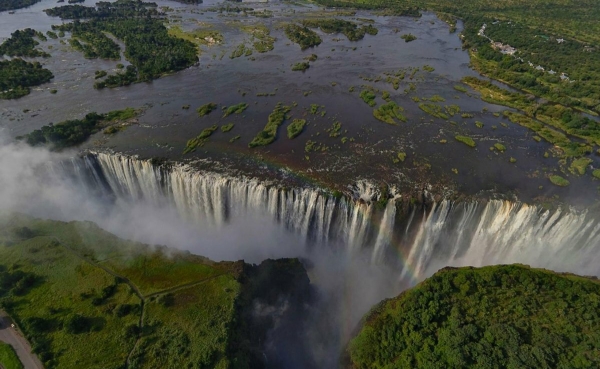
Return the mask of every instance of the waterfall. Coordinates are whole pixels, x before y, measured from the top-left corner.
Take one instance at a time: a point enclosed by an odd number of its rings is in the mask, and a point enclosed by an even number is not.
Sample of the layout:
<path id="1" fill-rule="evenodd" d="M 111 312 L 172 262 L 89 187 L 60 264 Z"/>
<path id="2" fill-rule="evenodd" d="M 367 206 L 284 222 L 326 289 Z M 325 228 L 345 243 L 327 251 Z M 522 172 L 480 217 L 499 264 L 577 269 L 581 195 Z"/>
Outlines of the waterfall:
<path id="1" fill-rule="evenodd" d="M 429 207 L 415 206 L 397 197 L 390 199 L 381 206 L 379 189 L 362 180 L 354 188 L 352 197 L 336 197 L 321 189 L 312 187 L 284 189 L 251 178 L 228 176 L 212 172 L 198 171 L 185 164 L 158 166 L 149 161 L 117 154 L 91 153 L 63 165 L 72 167 L 69 171 L 85 186 L 120 199 L 136 201 L 142 199 L 162 206 L 171 205 L 186 219 L 219 227 L 226 225 L 231 218 L 252 216 L 258 213 L 266 215 L 303 239 L 307 246 L 322 245 L 343 250 L 348 255 L 367 256 L 373 264 L 385 263 L 401 269 L 400 275 L 421 279 L 442 266 L 481 265 L 516 262 L 582 274 L 600 275 L 600 222 L 591 213 L 564 208 L 547 210 L 537 206 L 503 200 L 457 202 L 442 200 Z"/>

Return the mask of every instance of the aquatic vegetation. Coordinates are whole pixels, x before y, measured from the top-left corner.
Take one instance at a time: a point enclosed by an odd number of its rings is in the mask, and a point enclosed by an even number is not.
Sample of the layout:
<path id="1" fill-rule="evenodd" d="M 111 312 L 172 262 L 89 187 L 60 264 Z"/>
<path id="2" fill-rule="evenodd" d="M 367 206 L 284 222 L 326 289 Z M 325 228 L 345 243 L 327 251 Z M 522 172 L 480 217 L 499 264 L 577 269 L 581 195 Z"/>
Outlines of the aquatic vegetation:
<path id="1" fill-rule="evenodd" d="M 238 104 L 227 107 L 223 107 L 223 115 L 222 117 L 224 118 L 232 114 L 240 114 L 245 111 L 248 107 L 248 103 L 238 103 Z"/>
<path id="2" fill-rule="evenodd" d="M 592 172 L 593 177 L 600 179 L 600 169 L 594 169 Z"/>
<path id="3" fill-rule="evenodd" d="M 50 70 L 46 69 L 38 62 L 27 62 L 18 58 L 14 58 L 10 60 L 0 60 L 0 99 L 14 99 L 30 94 L 30 88 L 50 81 L 54 76 Z"/>
<path id="4" fill-rule="evenodd" d="M 105 71 L 99 70 L 95 72 L 95 74 L 94 79 L 98 79 L 106 77 L 108 73 Z"/>
<path id="5" fill-rule="evenodd" d="M 321 107 L 317 104 L 311 104 L 310 113 L 316 115 L 318 112 L 320 108 Z"/>
<path id="6" fill-rule="evenodd" d="M 132 108 L 128 108 L 123 110 L 113 111 L 106 114 L 89 113 L 82 119 L 70 120 L 44 126 L 40 129 L 35 130 L 18 139 L 24 139 L 26 143 L 32 146 L 37 146 L 48 145 L 53 150 L 60 150 L 69 147 L 75 146 L 85 141 L 93 134 L 112 125 L 125 123 L 138 115 L 140 111 Z"/>
<path id="7" fill-rule="evenodd" d="M 371 90 L 369 89 L 365 89 L 361 91 L 360 95 L 359 95 L 362 100 L 370 106 L 373 107 L 377 104 L 374 100 L 376 97 L 375 93 Z"/>
<path id="8" fill-rule="evenodd" d="M 435 68 L 429 65 L 425 65 L 421 68 L 425 71 L 430 73 L 436 70 L 435 69 Z"/>
<path id="9" fill-rule="evenodd" d="M 232 143 L 240 139 L 241 137 L 241 135 L 237 135 L 233 137 L 228 141 L 231 143 Z"/>
<path id="10" fill-rule="evenodd" d="M 483 128 L 484 126 L 484 124 L 480 121 L 476 121 L 475 124 L 477 128 Z"/>
<path id="11" fill-rule="evenodd" d="M 495 149 L 501 152 L 503 152 L 507 149 L 506 148 L 503 144 L 499 143 L 495 143 L 494 146 Z"/>
<path id="12" fill-rule="evenodd" d="M 253 139 L 248 145 L 251 149 L 252 148 L 260 146 L 265 146 L 275 141 L 277 137 L 277 131 L 279 126 L 285 121 L 287 113 L 291 110 L 291 106 L 284 106 L 279 102 L 273 111 L 269 116 L 267 124 L 263 130 L 256 135 Z"/>
<path id="13" fill-rule="evenodd" d="M 302 51 L 310 47 L 318 46 L 323 41 L 316 33 L 305 26 L 301 26 L 294 24 L 287 24 L 284 29 L 286 36 L 293 42 L 297 43 L 301 48 Z"/>
<path id="14" fill-rule="evenodd" d="M 208 103 L 204 105 L 197 109 L 198 116 L 202 117 L 209 114 L 213 111 L 217 109 L 217 104 L 213 103 Z"/>
<path id="15" fill-rule="evenodd" d="M 405 110 L 396 104 L 396 103 L 392 101 L 381 105 L 376 109 L 373 112 L 374 117 L 379 120 L 389 124 L 397 124 L 396 119 L 402 122 L 406 122 L 407 118 L 401 113 Z"/>
<path id="16" fill-rule="evenodd" d="M 231 131 L 234 127 L 234 123 L 228 123 L 230 124 L 222 125 L 220 128 L 223 133 Z"/>
<path id="17" fill-rule="evenodd" d="M 470 147 L 475 147 L 476 145 L 475 141 L 470 137 L 466 136 L 458 135 L 454 137 L 456 140 L 465 144 Z"/>
<path id="18" fill-rule="evenodd" d="M 393 158 L 393 163 L 396 164 L 400 162 L 404 162 L 406 158 L 407 154 L 404 152 L 398 152 L 395 158 Z"/>
<path id="19" fill-rule="evenodd" d="M 313 62 L 317 60 L 318 58 L 319 57 L 315 54 L 312 54 L 310 55 L 306 57 L 305 56 L 305 60 L 310 61 L 308 62 Z"/>
<path id="20" fill-rule="evenodd" d="M 447 120 L 449 117 L 444 111 L 443 113 L 442 107 L 438 105 L 429 103 L 421 103 L 418 105 L 421 110 L 432 116 Z"/>
<path id="21" fill-rule="evenodd" d="M 245 55 L 246 56 L 250 56 L 252 53 L 252 49 L 248 48 L 245 47 L 247 46 L 243 43 L 239 45 L 232 52 L 230 55 L 230 59 L 234 59 Z"/>
<path id="22" fill-rule="evenodd" d="M 192 139 L 188 140 L 185 148 L 182 154 L 186 154 L 195 151 L 197 147 L 201 147 L 205 144 L 207 139 L 218 129 L 218 125 L 214 125 L 210 127 L 203 130 L 199 135 Z"/>
<path id="23" fill-rule="evenodd" d="M 337 121 L 335 121 L 330 128 L 329 128 L 325 131 L 328 132 L 330 137 L 336 137 L 340 136 L 341 132 L 341 122 Z"/>
<path id="24" fill-rule="evenodd" d="M 40 37 L 46 38 L 43 34 L 30 28 L 27 28 L 23 30 L 18 30 L 12 33 L 10 38 L 6 39 L 0 46 L 0 56 L 7 55 L 13 57 L 50 57 L 50 54 L 35 48 L 40 43 L 33 39 L 35 37 L 42 38 Z"/>
<path id="25" fill-rule="evenodd" d="M 299 62 L 295 64 L 294 64 L 291 69 L 293 71 L 303 71 L 307 70 L 310 66 L 311 65 L 307 62 Z"/>
<path id="26" fill-rule="evenodd" d="M 210 29 L 197 29 L 190 31 L 184 31 L 181 27 L 177 25 L 173 25 L 168 28 L 169 35 L 191 42 L 197 45 L 201 45 L 210 46 L 221 44 L 224 40 L 222 33 L 216 30 Z"/>
<path id="27" fill-rule="evenodd" d="M 274 43 L 276 39 L 270 35 L 270 31 L 266 25 L 262 24 L 256 24 L 254 25 L 241 27 L 243 31 L 253 36 L 252 44 L 255 50 L 260 53 L 264 53 L 270 51 L 274 49 Z"/>
<path id="28" fill-rule="evenodd" d="M 403 39 L 408 43 L 409 42 L 416 40 L 417 38 L 416 36 L 410 33 L 406 34 L 404 34 L 400 37 Z"/>
<path id="29" fill-rule="evenodd" d="M 468 91 L 467 88 L 461 85 L 454 85 L 454 89 L 461 92 L 466 93 Z"/>
<path id="30" fill-rule="evenodd" d="M 304 119 L 295 119 L 288 125 L 287 130 L 287 134 L 289 139 L 293 139 L 301 134 L 306 124 L 306 120 Z"/>
<path id="31" fill-rule="evenodd" d="M 551 175 L 548 177 L 552 184 L 553 184 L 560 187 L 565 187 L 571 184 L 570 183 L 570 182 L 564 178 L 558 175 Z"/>
<path id="32" fill-rule="evenodd" d="M 592 159 L 585 157 L 582 158 L 574 159 L 569 168 L 569 171 L 574 174 L 583 175 L 585 174 L 586 170 L 586 169 L 593 161 Z"/>
<path id="33" fill-rule="evenodd" d="M 302 23 L 305 27 L 316 28 L 320 28 L 323 32 L 331 34 L 342 33 L 347 37 L 349 41 L 357 41 L 362 40 L 365 34 L 376 35 L 379 31 L 370 24 L 361 26 L 359 27 L 356 23 L 344 20 L 332 18 L 328 18 L 326 19 L 308 19 L 303 21 Z"/>
<path id="34" fill-rule="evenodd" d="M 446 105 L 445 108 L 446 113 L 452 117 L 460 112 L 460 107 L 457 105 Z"/>

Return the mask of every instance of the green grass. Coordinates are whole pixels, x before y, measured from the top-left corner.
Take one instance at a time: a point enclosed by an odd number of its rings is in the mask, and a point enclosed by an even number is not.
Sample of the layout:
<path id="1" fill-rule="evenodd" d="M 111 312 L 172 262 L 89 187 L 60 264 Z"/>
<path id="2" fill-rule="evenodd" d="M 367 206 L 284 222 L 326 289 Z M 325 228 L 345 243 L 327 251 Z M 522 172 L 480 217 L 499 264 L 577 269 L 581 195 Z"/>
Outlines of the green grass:
<path id="1" fill-rule="evenodd" d="M 186 146 L 183 152 L 185 154 L 195 151 L 197 147 L 202 147 L 206 142 L 209 137 L 218 129 L 218 125 L 214 125 L 205 129 L 197 136 L 187 141 Z"/>
<path id="2" fill-rule="evenodd" d="M 569 185 L 570 183 L 568 180 L 558 175 L 551 175 L 550 174 L 549 179 L 551 182 L 553 184 L 560 187 L 565 187 Z"/>
<path id="3" fill-rule="evenodd" d="M 200 117 L 202 117 L 209 114 L 217 108 L 217 104 L 213 103 L 208 103 L 204 105 L 203 105 L 197 109 L 197 112 Z"/>
<path id="4" fill-rule="evenodd" d="M 475 147 L 476 145 L 475 141 L 470 137 L 466 136 L 458 135 L 454 137 L 456 140 L 465 144 L 470 147 Z"/>
<path id="5" fill-rule="evenodd" d="M 399 106 L 394 102 L 387 102 L 389 103 L 383 104 L 373 111 L 373 114 L 375 118 L 383 122 L 394 125 L 398 124 L 396 120 L 403 122 L 407 122 L 407 118 L 402 114 L 404 110 L 403 108 Z"/>
<path id="6" fill-rule="evenodd" d="M 410 33 L 406 34 L 404 34 L 400 37 L 408 43 L 409 42 L 416 40 L 417 38 L 416 36 Z"/>
<path id="7" fill-rule="evenodd" d="M 466 93 L 468 91 L 467 88 L 461 85 L 454 85 L 454 89 L 461 92 Z"/>
<path id="8" fill-rule="evenodd" d="M 446 120 L 450 117 L 444 112 L 442 107 L 438 105 L 429 103 L 421 103 L 418 105 L 421 110 L 432 116 Z"/>
<path id="9" fill-rule="evenodd" d="M 499 143 L 495 143 L 494 146 L 495 149 L 501 152 L 503 152 L 507 149 L 506 148 L 503 144 Z"/>
<path id="10" fill-rule="evenodd" d="M 302 132 L 306 124 L 306 120 L 304 119 L 295 119 L 288 125 L 287 129 L 287 132 L 288 138 L 292 139 L 300 135 Z"/>
<path id="11" fill-rule="evenodd" d="M 600 169 L 594 169 L 592 173 L 593 177 L 600 179 Z"/>
<path id="12" fill-rule="evenodd" d="M 268 121 L 264 129 L 256 135 L 253 139 L 248 145 L 250 148 L 269 145 L 270 143 L 274 142 L 277 137 L 277 131 L 279 126 L 284 122 L 286 118 L 286 114 L 291 110 L 291 106 L 284 106 L 280 103 L 278 103 L 274 110 L 269 116 Z"/>
<path id="13" fill-rule="evenodd" d="M 6 369 L 23 369 L 23 366 L 18 357 L 12 346 L 2 342 L 0 342 L 0 366 Z"/>
<path id="14" fill-rule="evenodd" d="M 230 124 L 223 125 L 220 127 L 222 132 L 227 132 L 231 131 L 234 127 L 234 123 L 228 123 Z"/>
<path id="15" fill-rule="evenodd" d="M 596 307 L 597 297 L 600 293 L 600 285 L 597 280 L 568 274 L 561 274 L 520 265 L 502 265 L 479 268 L 445 268 L 415 287 L 394 298 L 384 300 L 373 308 L 363 319 L 357 335 L 348 344 L 348 359 L 352 367 L 358 369 L 385 368 L 538 368 L 591 368 L 600 366 L 600 357 L 591 353 L 600 349 L 600 332 L 595 328 L 600 322 L 600 311 Z"/>
<path id="16" fill-rule="evenodd" d="M 310 66 L 309 62 L 299 62 L 295 64 L 294 64 L 291 69 L 293 71 L 304 71 L 310 68 Z"/>

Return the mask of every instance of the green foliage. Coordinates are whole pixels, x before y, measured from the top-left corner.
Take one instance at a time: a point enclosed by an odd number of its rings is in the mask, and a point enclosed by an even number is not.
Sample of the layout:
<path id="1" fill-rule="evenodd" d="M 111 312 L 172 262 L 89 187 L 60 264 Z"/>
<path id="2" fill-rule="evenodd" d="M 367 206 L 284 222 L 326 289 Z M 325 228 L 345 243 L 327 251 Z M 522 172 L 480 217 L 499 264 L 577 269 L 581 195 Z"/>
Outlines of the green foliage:
<path id="1" fill-rule="evenodd" d="M 375 118 L 383 122 L 390 124 L 397 124 L 396 119 L 406 123 L 406 117 L 401 113 L 405 110 L 392 101 L 385 104 L 383 104 L 373 111 L 373 114 Z"/>
<path id="2" fill-rule="evenodd" d="M 586 157 L 582 158 L 574 159 L 569 168 L 569 171 L 574 174 L 583 175 L 585 174 L 587 166 L 588 167 L 593 161 L 589 158 Z"/>
<path id="3" fill-rule="evenodd" d="M 600 294 L 600 284 L 595 280 L 516 265 L 505 265 L 480 268 L 445 268 L 414 288 L 393 299 L 384 300 L 365 317 L 359 333 L 349 344 L 348 352 L 354 369 L 388 368 L 590 368 L 600 366 L 600 357 L 592 353 L 600 347 L 600 332 L 595 328 L 600 322 L 600 311 L 596 308 Z"/>
<path id="4" fill-rule="evenodd" d="M 12 33 L 10 38 L 9 38 L 0 45 L 0 56 L 5 55 L 16 57 L 49 57 L 50 55 L 35 48 L 39 43 L 32 38 L 35 36 L 46 38 L 41 33 L 29 28 L 22 30 L 18 30 Z"/>
<path id="5" fill-rule="evenodd" d="M 309 62 L 299 62 L 295 64 L 291 67 L 292 71 L 302 71 L 302 72 L 308 69 L 310 66 Z"/>
<path id="6" fill-rule="evenodd" d="M 316 33 L 305 26 L 301 26 L 294 24 L 287 24 L 284 29 L 286 36 L 293 42 L 297 43 L 301 48 L 302 51 L 310 47 L 318 46 L 323 41 Z"/>
<path id="7" fill-rule="evenodd" d="M 195 151 L 197 147 L 202 147 L 206 142 L 209 137 L 218 129 L 218 125 L 214 125 L 210 127 L 203 130 L 199 135 L 192 139 L 188 140 L 185 148 L 182 154 L 186 154 Z"/>
<path id="8" fill-rule="evenodd" d="M 47 82 L 53 78 L 53 74 L 42 66 L 39 62 L 27 62 L 18 58 L 14 58 L 10 60 L 0 60 L 0 99 L 15 99 L 26 95 L 30 93 L 30 87 L 36 86 Z"/>
<path id="9" fill-rule="evenodd" d="M 295 119 L 288 125 L 287 129 L 287 132 L 288 138 L 292 139 L 300 135 L 302 132 L 306 124 L 306 120 L 304 119 Z"/>
<path id="10" fill-rule="evenodd" d="M 5 0 L 1 2 L 0 3 L 0 12 L 1 12 L 23 8 L 30 6 L 42 0 Z"/>
<path id="11" fill-rule="evenodd" d="M 263 130 L 256 135 L 253 139 L 248 145 L 251 148 L 259 146 L 265 146 L 275 141 L 277 134 L 277 130 L 280 125 L 284 122 L 286 118 L 286 114 L 291 110 L 291 106 L 284 106 L 280 103 L 278 103 L 273 112 L 269 115 L 267 124 Z"/>
<path id="12" fill-rule="evenodd" d="M 234 127 L 234 123 L 228 123 L 230 124 L 222 125 L 221 127 L 221 131 L 225 133 L 231 131 Z"/>
<path id="13" fill-rule="evenodd" d="M 438 105 L 429 103 L 421 103 L 418 105 L 421 110 L 427 113 L 432 116 L 447 120 L 449 117 L 444 111 L 442 107 Z"/>
<path id="14" fill-rule="evenodd" d="M 202 117 L 209 114 L 217 108 L 217 104 L 213 103 L 208 103 L 204 105 L 197 109 L 198 116 Z"/>
<path id="15" fill-rule="evenodd" d="M 504 145 L 500 143 L 495 143 L 494 146 L 495 149 L 501 152 L 504 152 L 506 149 L 505 145 Z"/>
<path id="16" fill-rule="evenodd" d="M 359 95 L 362 100 L 370 106 L 373 107 L 376 105 L 376 102 L 374 101 L 376 97 L 375 93 L 371 90 L 369 89 L 365 89 L 361 91 L 360 95 Z"/>
<path id="17" fill-rule="evenodd" d="M 223 117 L 224 118 L 232 114 L 240 114 L 246 110 L 249 104 L 245 103 L 239 103 L 235 105 L 234 105 L 224 108 L 224 112 Z"/>
<path id="18" fill-rule="evenodd" d="M 6 369 L 23 369 L 23 366 L 14 350 L 10 345 L 0 341 L 0 366 Z"/>
<path id="19" fill-rule="evenodd" d="M 456 140 L 465 144 L 470 147 L 475 147 L 476 145 L 475 141 L 470 137 L 466 136 L 458 135 L 454 137 Z"/>
<path id="20" fill-rule="evenodd" d="M 97 132 L 108 125 L 130 119 L 136 116 L 139 112 L 131 107 L 123 110 L 113 111 L 106 114 L 89 113 L 82 119 L 70 120 L 44 126 L 40 130 L 35 130 L 23 137 L 26 142 L 32 146 L 49 145 L 52 149 L 57 150 L 77 145 L 88 139 L 90 135 Z"/>
<path id="21" fill-rule="evenodd" d="M 358 41 L 364 38 L 364 34 L 376 35 L 379 31 L 370 24 L 361 26 L 359 27 L 356 23 L 344 20 L 331 18 L 325 19 L 308 19 L 303 21 L 302 23 L 305 27 L 314 28 L 320 28 L 323 32 L 331 34 L 342 33 L 351 41 Z"/>
<path id="22" fill-rule="evenodd" d="M 600 179 L 600 169 L 594 169 L 592 173 L 593 177 Z"/>
<path id="23" fill-rule="evenodd" d="M 569 181 L 562 177 L 558 175 L 551 175 L 550 174 L 549 179 L 551 182 L 553 184 L 560 187 L 565 187 L 569 185 L 570 183 Z"/>
<path id="24" fill-rule="evenodd" d="M 416 36 L 410 33 L 406 34 L 404 34 L 400 37 L 403 39 L 408 43 L 409 42 L 416 40 L 417 38 Z"/>
<path id="25" fill-rule="evenodd" d="M 120 46 L 103 33 L 99 31 L 97 23 L 81 22 L 75 22 L 62 26 L 60 29 L 64 31 L 70 31 L 73 38 L 69 42 L 75 49 L 84 53 L 84 57 L 91 59 L 100 58 L 105 59 L 120 60 Z"/>

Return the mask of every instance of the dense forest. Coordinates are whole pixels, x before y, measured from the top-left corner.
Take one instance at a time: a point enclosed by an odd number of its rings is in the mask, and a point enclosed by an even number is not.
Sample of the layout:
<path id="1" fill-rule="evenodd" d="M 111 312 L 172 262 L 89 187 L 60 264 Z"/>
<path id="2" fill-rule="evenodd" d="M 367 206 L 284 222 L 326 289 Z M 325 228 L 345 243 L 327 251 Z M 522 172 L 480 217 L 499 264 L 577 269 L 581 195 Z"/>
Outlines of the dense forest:
<path id="1" fill-rule="evenodd" d="M 196 46 L 189 41 L 180 39 L 169 35 L 156 8 L 156 4 L 132 0 L 120 0 L 114 3 L 99 2 L 97 9 L 78 5 L 65 6 L 46 10 L 49 15 L 58 16 L 64 19 L 76 19 L 73 23 L 56 26 L 57 30 L 72 32 L 73 36 L 88 42 L 89 57 L 118 58 L 118 45 L 108 38 L 103 32 L 111 34 L 125 43 L 125 55 L 132 65 L 123 73 L 108 76 L 106 80 L 97 82 L 94 87 L 98 88 L 122 86 L 141 81 L 147 81 L 159 77 L 164 74 L 184 69 L 194 64 L 198 61 Z M 86 22 L 79 22 L 78 19 L 90 19 Z"/>
<path id="2" fill-rule="evenodd" d="M 28 7 L 42 0 L 3 0 L 1 1 L 0 2 L 0 12 Z"/>
<path id="3" fill-rule="evenodd" d="M 53 74 L 42 66 L 39 62 L 27 62 L 18 58 L 6 61 L 0 60 L 0 99 L 15 99 L 26 95 L 30 93 L 30 87 L 39 85 L 47 82 L 53 78 Z"/>
<path id="4" fill-rule="evenodd" d="M 600 309 L 600 283 L 596 280 L 517 265 L 504 265 L 479 268 L 445 268 L 424 282 L 395 298 L 383 301 L 366 316 L 360 332 L 349 344 L 349 359 L 355 369 L 398 368 L 594 368 L 600 367 Z"/>
<path id="5" fill-rule="evenodd" d="M 18 30 L 12 33 L 10 38 L 9 38 L 0 45 L 0 56 L 5 55 L 16 57 L 50 57 L 48 53 L 41 51 L 35 48 L 39 43 L 33 38 L 36 37 L 46 41 L 46 37 L 41 33 L 29 28 L 22 30 Z"/>

